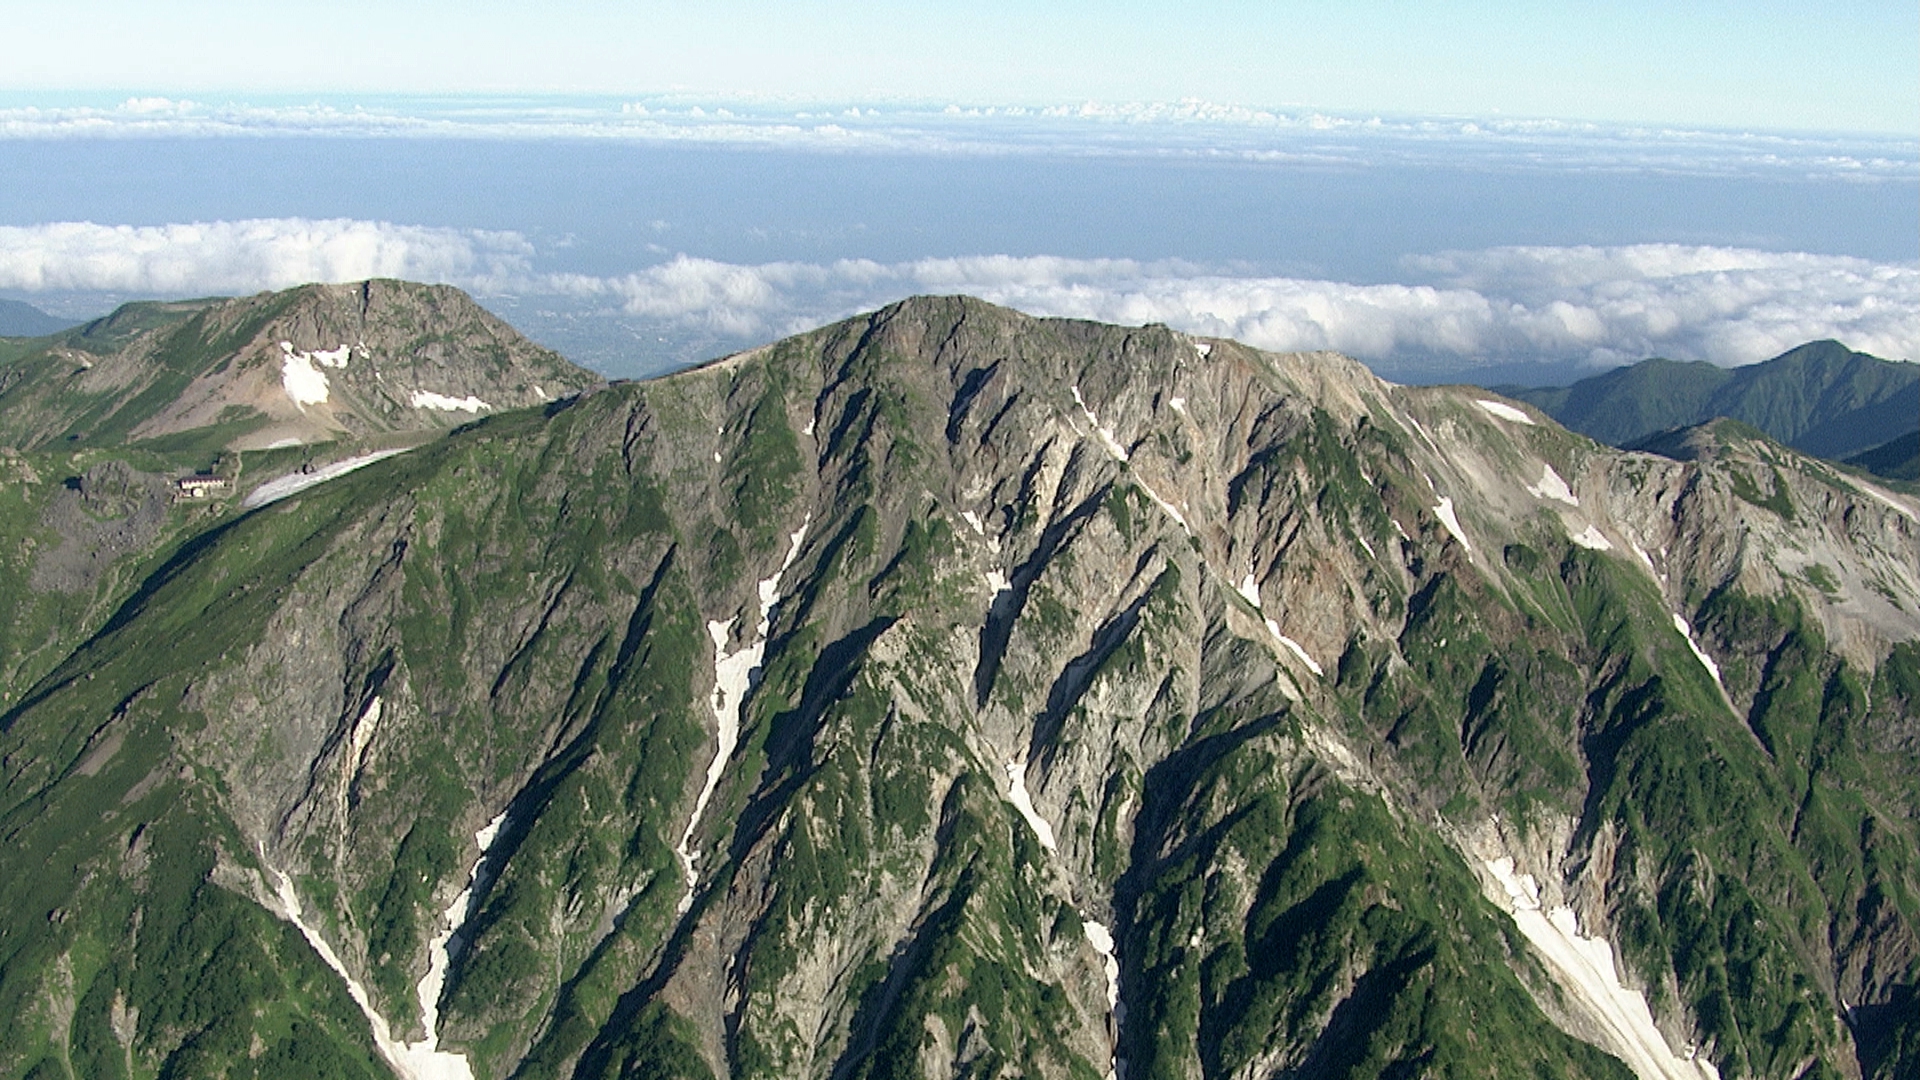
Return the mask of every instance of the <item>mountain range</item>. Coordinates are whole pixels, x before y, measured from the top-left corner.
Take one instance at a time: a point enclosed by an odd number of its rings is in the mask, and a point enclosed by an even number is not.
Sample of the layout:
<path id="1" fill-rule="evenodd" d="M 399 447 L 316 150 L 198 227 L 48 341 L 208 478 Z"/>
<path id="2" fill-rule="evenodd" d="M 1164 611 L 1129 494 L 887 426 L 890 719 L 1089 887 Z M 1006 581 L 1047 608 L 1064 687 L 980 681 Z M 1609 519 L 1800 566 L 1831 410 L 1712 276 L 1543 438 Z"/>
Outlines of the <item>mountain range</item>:
<path id="1" fill-rule="evenodd" d="M 6 663 L 0 718 L 0 1077 L 298 1076 L 509 1077 L 1906 1077 L 1920 1059 L 1920 501 L 1726 420 L 1670 434 L 1658 453 L 1608 447 L 1511 398 L 1468 387 L 1401 388 L 1336 354 L 1277 354 L 1167 330 L 1034 318 L 963 297 L 918 298 L 651 382 L 605 385 L 425 286 L 373 283 L 193 306 L 140 308 L 8 358 L 0 404 Z M 455 416 L 407 404 L 412 393 L 479 396 L 491 407 Z M 211 462 L 224 489 L 196 497 L 174 479 Z"/>
<path id="2" fill-rule="evenodd" d="M 1682 363 L 1658 358 L 1615 369 L 1562 388 L 1498 387 L 1505 395 L 1534 405 L 1571 429 L 1616 446 L 1631 446 L 1661 433 L 1723 417 L 1745 422 L 1785 444 L 1820 457 L 1850 459 L 1920 431 L 1920 368 L 1911 363 L 1894 363 L 1854 351 L 1832 340 L 1805 344 L 1768 361 L 1730 369 L 1702 362 Z"/>
<path id="3" fill-rule="evenodd" d="M 24 302 L 0 298 L 0 337 L 29 337 L 49 335 L 68 328 L 72 322 L 60 319 Z"/>

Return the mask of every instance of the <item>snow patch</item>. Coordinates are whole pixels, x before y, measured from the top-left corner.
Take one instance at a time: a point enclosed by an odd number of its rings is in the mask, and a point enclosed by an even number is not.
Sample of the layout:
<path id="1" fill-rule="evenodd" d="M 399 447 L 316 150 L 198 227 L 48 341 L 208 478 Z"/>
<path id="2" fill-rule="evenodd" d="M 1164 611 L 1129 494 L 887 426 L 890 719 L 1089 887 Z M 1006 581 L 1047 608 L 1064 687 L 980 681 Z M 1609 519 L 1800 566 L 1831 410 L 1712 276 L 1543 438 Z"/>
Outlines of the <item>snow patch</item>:
<path id="1" fill-rule="evenodd" d="M 1109 454 L 1123 463 L 1129 461 L 1129 454 L 1117 439 L 1112 429 L 1101 426 L 1096 415 L 1086 404 L 1077 385 L 1071 387 L 1072 395 Z"/>
<path id="2" fill-rule="evenodd" d="M 271 869 L 277 881 L 276 895 L 281 907 L 280 914 L 298 930 L 326 965 L 343 980 L 352 999 L 367 1019 L 376 1047 L 403 1080 L 474 1080 L 471 1067 L 463 1055 L 438 1051 L 425 1043 L 405 1044 L 394 1039 L 388 1022 L 374 1008 L 367 990 L 347 970 L 338 955 L 317 929 L 305 921 L 303 905 L 289 877 L 283 870 Z"/>
<path id="3" fill-rule="evenodd" d="M 708 622 L 707 628 L 715 649 L 715 684 L 710 703 L 717 725 L 717 749 L 708 767 L 704 783 L 676 852 L 683 866 L 687 889 L 676 909 L 683 914 L 690 909 L 699 878 L 696 863 L 699 854 L 690 849 L 694 834 L 737 743 L 741 705 L 760 669 L 772 612 L 779 599 L 778 583 L 796 559 L 810 524 L 810 515 L 790 537 L 790 548 L 779 569 L 769 578 L 758 583 L 759 618 L 752 641 L 730 655 L 723 653 L 737 619 Z"/>
<path id="4" fill-rule="evenodd" d="M 812 437 L 815 432 L 815 420 L 810 416 L 803 430 L 802 434 L 807 437 Z"/>
<path id="5" fill-rule="evenodd" d="M 1192 535 L 1192 530 L 1182 512 L 1152 488 L 1136 478 L 1136 482 L 1140 488 L 1153 501 L 1189 535 Z"/>
<path id="6" fill-rule="evenodd" d="M 1110 929 L 1103 924 L 1083 918 L 1083 931 L 1089 944 L 1103 959 L 1103 968 L 1107 983 L 1107 998 L 1110 1012 L 1117 1012 L 1119 1008 L 1119 967 L 1115 953 L 1115 941 Z"/>
<path id="7" fill-rule="evenodd" d="M 335 350 L 323 350 L 312 352 L 296 351 L 290 341 L 281 341 L 283 390 L 294 404 L 303 410 L 306 406 L 324 403 L 330 398 L 327 376 L 318 367 L 345 368 L 351 349 L 344 345 Z"/>
<path id="8" fill-rule="evenodd" d="M 1529 426 L 1534 426 L 1535 422 L 1529 415 L 1519 409 L 1501 402 L 1483 399 L 1477 399 L 1476 404 L 1489 413 L 1501 419 Z"/>
<path id="9" fill-rule="evenodd" d="M 1537 485 L 1529 486 L 1526 490 L 1537 498 L 1558 501 L 1573 507 L 1579 507 L 1579 501 L 1563 478 L 1556 472 L 1550 464 L 1545 464 L 1542 478 Z"/>
<path id="10" fill-rule="evenodd" d="M 1572 541 L 1577 545 L 1590 550 L 1603 551 L 1611 550 L 1614 546 L 1607 537 L 1599 531 L 1597 527 L 1590 524 L 1581 533 L 1571 536 Z"/>
<path id="11" fill-rule="evenodd" d="M 1448 531 L 1471 556 L 1472 548 L 1455 514 L 1453 500 L 1449 497 L 1442 497 L 1433 509 Z"/>
<path id="12" fill-rule="evenodd" d="M 476 891 L 483 887 L 480 875 L 507 819 L 504 811 L 475 834 L 475 841 L 481 852 L 469 873 L 468 882 L 442 915 L 443 929 L 429 942 L 429 968 L 416 987 L 425 1037 L 420 1042 L 407 1045 L 409 1052 L 435 1055 L 438 1047 L 439 1004 L 451 963 L 465 943 L 461 936 L 478 908 Z M 459 1055 L 437 1055 L 459 1057 L 463 1068 L 466 1060 Z"/>
<path id="13" fill-rule="evenodd" d="M 982 576 L 985 583 L 994 596 L 993 602 L 995 606 L 999 605 L 1003 597 L 1011 591 L 1009 579 L 1001 572 L 997 570 L 988 570 L 983 572 Z"/>
<path id="14" fill-rule="evenodd" d="M 372 452 L 340 460 L 309 472 L 295 472 L 263 483 L 242 499 L 242 509 L 252 509 L 278 501 L 299 492 L 357 470 L 380 460 L 406 452 L 408 448 L 397 448 Z"/>
<path id="15" fill-rule="evenodd" d="M 1202 341 L 1195 341 L 1193 344 L 1196 352 L 1204 358 L 1210 355 L 1212 344 Z"/>
<path id="16" fill-rule="evenodd" d="M 1632 550 L 1645 566 L 1649 572 L 1658 580 L 1660 575 L 1650 555 L 1637 543 L 1630 539 L 1629 544 Z"/>
<path id="17" fill-rule="evenodd" d="M 1183 415 L 1187 415 L 1186 400 L 1184 397 L 1176 396 L 1169 399 L 1169 405 L 1174 411 Z"/>
<path id="18" fill-rule="evenodd" d="M 1323 669 L 1306 651 L 1298 642 L 1283 634 L 1275 621 L 1267 618 L 1266 626 L 1272 636 L 1292 653 L 1318 677 L 1324 677 Z"/>
<path id="19" fill-rule="evenodd" d="M 1920 523 L 1920 516 L 1910 507 L 1897 500 L 1891 495 L 1867 483 L 1856 481 L 1858 489 L 1913 521 Z"/>
<path id="20" fill-rule="evenodd" d="M 410 404 L 417 409 L 431 409 L 441 411 L 464 411 L 474 415 L 481 410 L 492 410 L 491 405 L 472 395 L 457 399 L 434 392 L 416 390 L 411 393 Z"/>
<path id="21" fill-rule="evenodd" d="M 552 399 L 542 387 L 537 384 L 533 384 L 531 388 L 535 396 L 542 402 L 550 402 Z"/>
<path id="22" fill-rule="evenodd" d="M 1024 765 L 1019 759 L 1010 759 L 1004 766 L 1009 779 L 1008 800 L 1024 818 L 1043 848 L 1050 852 L 1057 851 L 1055 837 L 1051 826 L 1036 810 L 1024 781 Z"/>
<path id="23" fill-rule="evenodd" d="M 1245 578 L 1237 587 L 1237 591 L 1257 610 L 1262 607 L 1258 583 L 1253 572 L 1249 571 Z"/>
<path id="24" fill-rule="evenodd" d="M 1120 967 L 1117 959 L 1115 939 L 1109 927 L 1088 917 L 1076 907 L 1088 943 L 1102 959 L 1102 968 L 1107 988 L 1107 1001 L 1116 1029 L 1125 1021 L 1126 1009 L 1120 998 Z M 1023 762 L 1017 757 L 1008 760 L 1004 766 L 1008 781 L 1006 797 L 1024 819 L 1042 847 L 1050 854 L 1057 853 L 1055 835 L 1051 825 L 1037 812 L 1025 783 Z M 1125 1077 L 1125 1062 L 1116 1055 L 1108 1079 L 1114 1080 Z"/>
<path id="25" fill-rule="evenodd" d="M 382 699 L 376 695 L 369 703 L 361 718 L 356 724 L 352 733 L 352 757 L 356 762 L 362 758 L 383 713 Z"/>
<path id="26" fill-rule="evenodd" d="M 1543 911 L 1538 884 L 1530 875 L 1516 873 L 1512 857 L 1503 856 L 1482 862 L 1506 894 L 1502 906 L 1510 913 L 1525 937 L 1546 960 L 1561 984 L 1585 1002 L 1607 1035 L 1610 1046 L 1642 1080 L 1719 1080 L 1718 1072 L 1711 1062 L 1692 1054 L 1675 1055 L 1659 1032 L 1643 995 L 1620 984 L 1611 944 L 1603 938 L 1581 936 L 1576 914 L 1566 905 Z"/>
<path id="27" fill-rule="evenodd" d="M 973 511 L 968 510 L 961 513 L 963 520 L 979 535 L 984 535 L 984 526 L 981 520 Z"/>
<path id="28" fill-rule="evenodd" d="M 304 445 L 303 440 L 297 437 L 287 437 L 275 440 L 265 448 L 269 450 L 290 448 Z"/>
<path id="29" fill-rule="evenodd" d="M 383 699 L 375 695 L 351 728 L 348 736 L 349 750 L 340 757 L 340 785 L 337 799 L 339 816 L 342 823 L 346 822 L 348 811 L 348 799 L 352 782 L 364 767 L 367 749 L 377 728 L 383 712 Z"/>
<path id="30" fill-rule="evenodd" d="M 1700 647 L 1692 633 L 1689 621 L 1676 612 L 1673 616 L 1674 626 L 1684 637 L 1690 649 L 1718 686 L 1723 698 L 1732 708 L 1730 698 L 1725 689 L 1717 663 Z"/>

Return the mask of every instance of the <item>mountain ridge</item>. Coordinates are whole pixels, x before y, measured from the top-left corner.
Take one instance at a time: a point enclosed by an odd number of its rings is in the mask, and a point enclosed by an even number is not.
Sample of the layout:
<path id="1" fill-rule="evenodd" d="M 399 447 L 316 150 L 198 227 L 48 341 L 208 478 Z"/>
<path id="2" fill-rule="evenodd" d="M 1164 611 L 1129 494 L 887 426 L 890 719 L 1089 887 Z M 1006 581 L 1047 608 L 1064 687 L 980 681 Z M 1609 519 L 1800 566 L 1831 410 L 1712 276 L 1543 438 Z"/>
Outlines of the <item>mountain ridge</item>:
<path id="1" fill-rule="evenodd" d="M 1537 406 L 1570 428 L 1613 445 L 1630 446 L 1665 430 L 1690 426 L 1721 416 L 1749 423 L 1783 443 L 1818 456 L 1841 460 L 1880 445 L 1920 425 L 1920 367 L 1881 360 L 1829 340 L 1810 342 L 1762 363 L 1729 369 L 1697 361 L 1685 363 L 1656 358 L 1591 377 L 1566 388 L 1499 387 L 1501 393 Z"/>
<path id="2" fill-rule="evenodd" d="M 28 303 L 0 297 L 0 337 L 35 337 L 53 334 L 72 327 L 72 321 L 56 317 Z"/>
<path id="3" fill-rule="evenodd" d="M 1104 1075 L 1220 1076 L 1295 1071 L 1360 1077 L 1400 1068 L 1502 1075 L 1627 1076 L 1587 1039 L 1663 1074 L 1897 1076 L 1915 1060 L 1915 972 L 1913 719 L 1920 679 L 1920 506 L 1762 439 L 1729 436 L 1688 462 L 1606 449 L 1472 388 L 1394 388 L 1334 354 L 1277 355 L 1166 330 L 1035 319 L 961 298 L 919 298 L 672 377 L 493 416 L 200 533 L 0 720 L 0 830 L 49 873 L 0 883 L 1 1009 L 30 1033 L 0 1070 L 238 1072 L 302 1055 L 368 1073 L 397 1058 L 368 1035 L 370 1009 L 403 1041 L 488 1075 Z M 1647 1031 L 1608 1017 L 1534 939 L 1576 952 L 1595 940 L 1652 1005 Z M 251 1010 L 205 1010 L 153 980 L 159 965 L 234 989 Z M 365 992 L 364 1009 L 306 944 L 317 938 Z M 257 954 L 284 980 L 238 979 Z"/>
<path id="4" fill-rule="evenodd" d="M 373 280 L 355 285 L 315 285 L 245 298 L 127 304 L 104 318 L 30 344 L 36 347 L 0 367 L 0 438 L 19 449 L 44 449 L 59 443 L 106 446 L 124 442 L 201 447 L 211 450 L 255 450 L 396 432 L 441 430 L 486 410 L 532 405 L 598 384 L 600 378 L 531 343 L 453 288 Z"/>

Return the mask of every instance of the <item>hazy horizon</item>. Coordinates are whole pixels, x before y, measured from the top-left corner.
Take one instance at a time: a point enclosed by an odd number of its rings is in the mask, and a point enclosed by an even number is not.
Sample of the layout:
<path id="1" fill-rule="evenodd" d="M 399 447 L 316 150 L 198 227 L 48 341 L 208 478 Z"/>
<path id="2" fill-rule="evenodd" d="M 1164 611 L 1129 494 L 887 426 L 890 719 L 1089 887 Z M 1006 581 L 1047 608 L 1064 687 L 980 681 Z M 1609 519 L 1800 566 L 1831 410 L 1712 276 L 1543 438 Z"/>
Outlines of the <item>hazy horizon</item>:
<path id="1" fill-rule="evenodd" d="M 1823 336 L 1896 360 L 1920 354 L 1920 235 L 1896 224 L 1920 219 L 1920 153 L 1895 139 L 1246 109 L 1195 102 L 1030 109 L 849 105 L 836 108 L 700 103 L 676 97 L 343 97 L 315 104 L 137 99 L 26 105 L 0 95 L 0 294 L 78 319 L 128 299 L 245 293 L 304 282 L 394 275 L 462 285 L 536 339 L 612 376 L 653 374 L 921 292 L 968 292 L 1032 312 L 1170 325 L 1274 348 L 1330 348 L 1354 354 L 1392 377 L 1426 379 L 1537 366 L 1542 378 L 1659 355 L 1740 365 Z"/>

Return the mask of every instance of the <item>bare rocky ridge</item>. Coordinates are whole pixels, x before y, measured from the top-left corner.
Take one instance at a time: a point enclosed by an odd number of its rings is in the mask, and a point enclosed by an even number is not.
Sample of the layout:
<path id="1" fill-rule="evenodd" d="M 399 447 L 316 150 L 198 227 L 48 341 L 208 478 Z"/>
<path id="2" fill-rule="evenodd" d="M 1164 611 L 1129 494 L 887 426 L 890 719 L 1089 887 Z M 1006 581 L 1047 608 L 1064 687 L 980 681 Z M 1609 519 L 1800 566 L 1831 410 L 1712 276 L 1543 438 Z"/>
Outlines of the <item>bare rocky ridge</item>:
<path id="1" fill-rule="evenodd" d="M 1484 390 L 1395 387 L 1333 354 L 1277 355 L 1166 330 L 1035 319 L 957 297 L 915 300 L 653 383 L 614 386 L 548 410 L 507 415 L 288 497 L 208 537 L 6 717 L 4 826 L 27 850 L 98 797 L 124 808 L 73 833 L 120 857 L 128 821 L 223 866 L 239 937 L 278 950 L 276 873 L 398 1042 L 427 1041 L 480 1076 L 1377 1076 L 1396 1071 L 1528 1076 L 1896 1076 L 1915 1063 L 1915 838 L 1920 652 L 1920 504 L 1758 439 L 1726 438 L 1686 460 L 1610 450 Z M 71 1028 L 89 1031 L 88 989 L 61 990 L 23 965 L 93 947 L 152 1016 L 170 1000 L 137 980 L 150 955 L 83 921 L 42 941 L 0 929 L 0 1003 L 75 999 Z M 310 1046 L 377 1055 L 332 969 L 293 958 L 307 989 L 262 993 L 250 1016 L 315 1018 Z M 18 910 L 170 911 L 100 857 L 73 878 L 0 887 Z M 149 1027 L 138 1052 L 191 1075 L 188 1036 Z M 434 940 L 453 941 L 437 1011 L 420 1007 Z M 184 841 L 168 823 L 190 812 L 220 822 Z M 62 779 L 65 762 L 98 759 L 85 789 Z M 471 884 L 471 916 L 451 927 L 442 913 Z M 755 659 L 743 702 L 731 667 Z M 79 1061 L 71 1036 L 45 1060 Z"/>
<path id="2" fill-rule="evenodd" d="M 146 441 L 204 431 L 215 446 L 244 450 L 399 432 L 442 430 L 486 412 L 541 404 L 595 385 L 597 377 L 532 344 L 453 288 L 378 280 L 350 285 L 320 285 L 238 299 L 134 306 L 51 340 L 48 348 L 9 364 L 0 394 L 0 435 L 19 448 L 46 448 L 63 442 Z"/>

